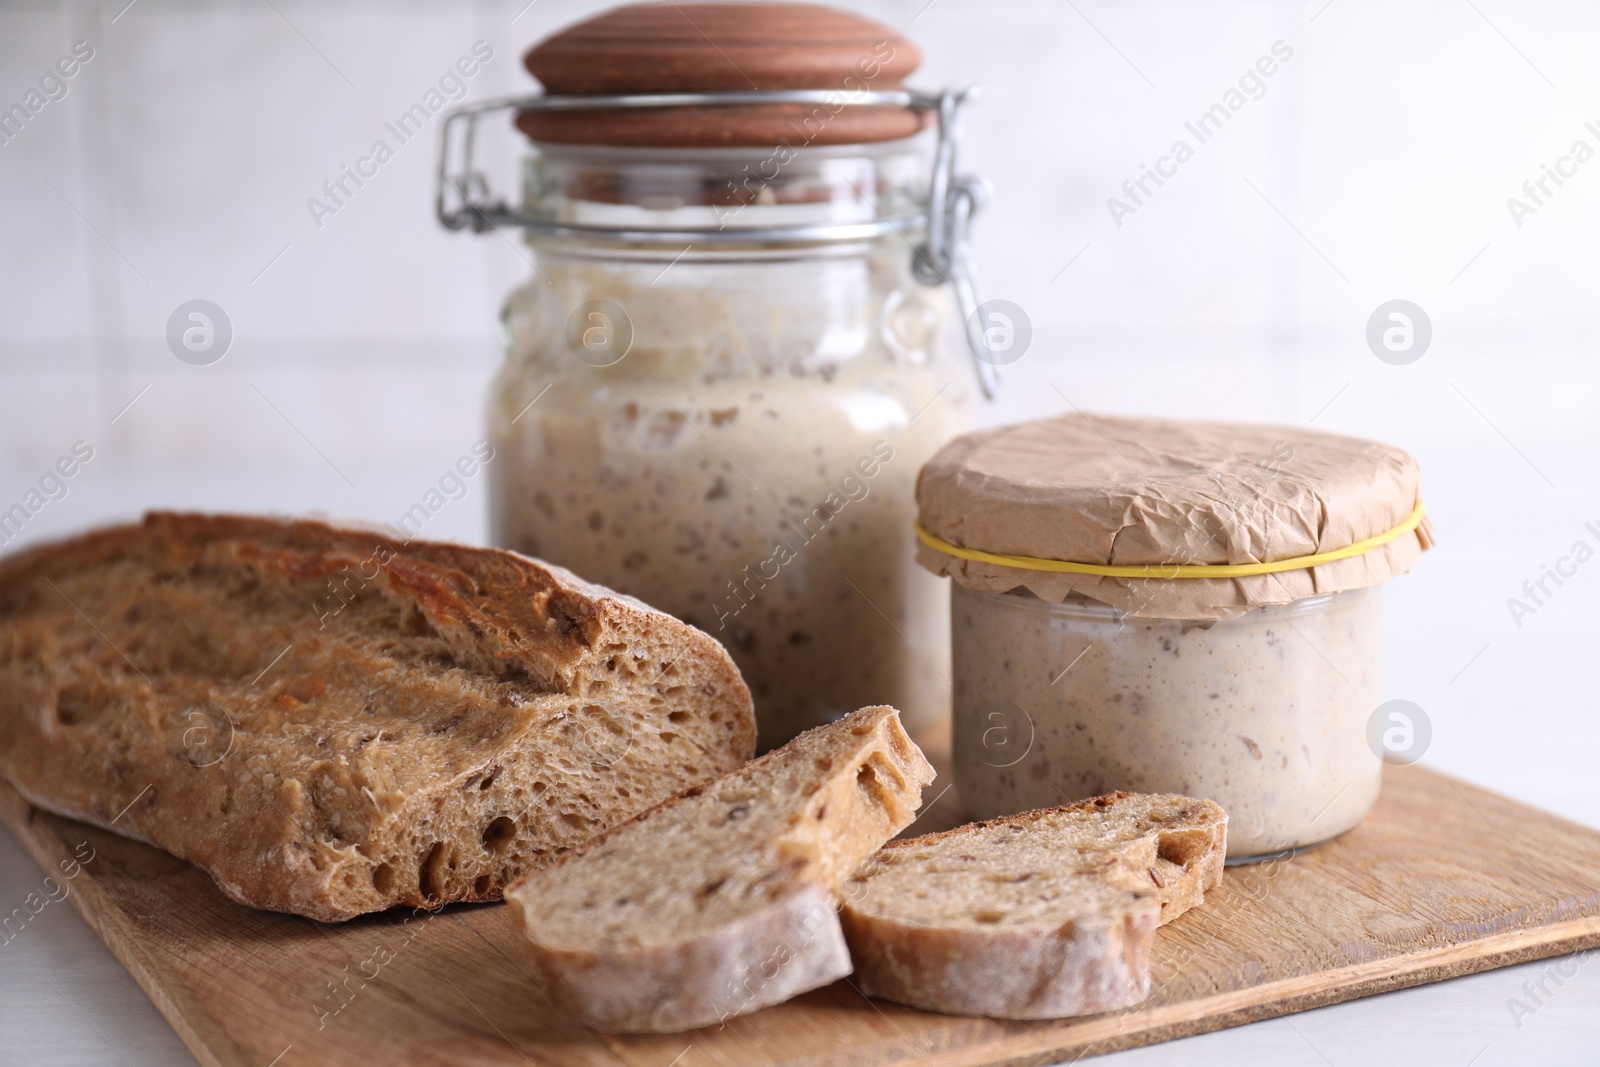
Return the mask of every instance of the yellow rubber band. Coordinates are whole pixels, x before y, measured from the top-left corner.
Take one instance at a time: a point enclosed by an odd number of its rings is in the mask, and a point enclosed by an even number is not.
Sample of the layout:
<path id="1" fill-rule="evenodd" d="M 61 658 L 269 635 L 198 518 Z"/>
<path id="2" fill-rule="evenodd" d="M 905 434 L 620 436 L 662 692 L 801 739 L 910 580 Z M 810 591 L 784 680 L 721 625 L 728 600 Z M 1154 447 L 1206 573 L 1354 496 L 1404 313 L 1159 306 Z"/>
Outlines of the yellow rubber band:
<path id="1" fill-rule="evenodd" d="M 1304 569 L 1359 555 L 1390 542 L 1416 529 L 1424 516 L 1424 504 L 1419 500 L 1410 515 L 1398 525 L 1380 534 L 1332 551 L 1268 562 L 1243 564 L 1100 565 L 986 552 L 956 546 L 929 533 L 918 520 L 913 523 L 918 540 L 932 549 L 957 558 L 1028 570 L 1129 578 L 1232 578 L 1262 575 L 1297 569 Z"/>

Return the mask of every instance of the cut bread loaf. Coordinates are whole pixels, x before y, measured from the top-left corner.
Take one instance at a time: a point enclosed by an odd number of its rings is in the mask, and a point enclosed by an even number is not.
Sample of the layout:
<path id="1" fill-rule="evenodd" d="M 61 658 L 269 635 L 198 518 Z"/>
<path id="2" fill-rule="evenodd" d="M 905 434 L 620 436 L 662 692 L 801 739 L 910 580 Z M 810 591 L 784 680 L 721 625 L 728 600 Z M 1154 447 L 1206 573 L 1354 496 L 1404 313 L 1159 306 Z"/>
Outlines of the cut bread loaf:
<path id="1" fill-rule="evenodd" d="M 32 804 L 155 844 L 206 869 L 228 896 L 244 904 L 334 921 L 400 904 L 432 908 L 449 901 L 497 899 L 515 877 L 692 785 L 708 781 L 749 759 L 755 742 L 751 698 L 730 658 L 714 639 L 662 613 L 554 567 L 509 552 L 418 542 L 308 521 L 152 513 L 141 523 L 109 529 L 0 560 L 0 773 Z"/>
<path id="2" fill-rule="evenodd" d="M 525 877 L 506 892 L 529 941 L 533 961 L 552 1003 L 590 1027 L 609 1032 L 674 1032 L 712 1024 L 783 1000 L 850 974 L 851 967 L 836 912 L 835 887 L 864 859 L 910 822 L 934 773 L 890 707 L 871 707 L 806 733 L 709 785 L 690 790 Z"/>
<path id="3" fill-rule="evenodd" d="M 1056 808 L 1035 811 L 891 843 L 866 862 L 841 888 L 843 924 L 860 988 L 866 994 L 933 1011 L 1014 1019 L 1054 1018 L 1112 1010 L 1135 1004 L 1149 995 L 1149 953 L 1156 928 L 1200 903 L 1205 891 L 1221 883 L 1228 817 L 1215 803 L 1178 796 L 1116 793 Z"/>

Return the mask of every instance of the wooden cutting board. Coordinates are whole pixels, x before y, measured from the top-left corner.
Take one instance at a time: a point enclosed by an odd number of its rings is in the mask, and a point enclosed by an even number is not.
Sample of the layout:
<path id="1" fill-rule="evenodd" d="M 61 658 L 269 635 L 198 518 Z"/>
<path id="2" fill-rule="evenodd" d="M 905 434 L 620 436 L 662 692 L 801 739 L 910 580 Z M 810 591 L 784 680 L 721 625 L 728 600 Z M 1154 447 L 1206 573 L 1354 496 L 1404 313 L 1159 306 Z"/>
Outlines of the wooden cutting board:
<path id="1" fill-rule="evenodd" d="M 1231 869 L 1204 905 L 1159 931 L 1153 956 L 1154 994 L 1128 1012 L 1053 1023 L 1015 1023 L 934 1015 L 865 999 L 846 981 L 714 1029 L 660 1037 L 609 1037 L 587 1032 L 543 1005 L 524 968 L 505 906 L 456 906 L 431 914 L 388 913 L 335 926 L 247 909 L 227 901 L 202 872 L 151 847 L 35 810 L 0 782 L 0 815 L 44 869 L 93 854 L 67 885 L 76 907 L 143 987 L 202 1064 L 230 1067 L 513 1064 L 651 1067 L 725 1065 L 1041 1064 L 1208 1031 L 1385 991 L 1600 945 L 1600 833 L 1420 768 L 1389 769 L 1379 806 L 1361 827 L 1331 844 L 1288 861 Z M 948 800 L 934 804 L 918 830 L 952 820 Z"/>

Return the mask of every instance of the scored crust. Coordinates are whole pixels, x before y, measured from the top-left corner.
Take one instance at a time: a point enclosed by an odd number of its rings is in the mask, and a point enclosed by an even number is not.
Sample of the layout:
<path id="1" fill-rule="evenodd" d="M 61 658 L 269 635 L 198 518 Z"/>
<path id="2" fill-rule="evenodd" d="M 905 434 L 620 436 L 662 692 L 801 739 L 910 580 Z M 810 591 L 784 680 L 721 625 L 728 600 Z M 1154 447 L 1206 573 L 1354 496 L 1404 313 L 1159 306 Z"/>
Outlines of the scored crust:
<path id="1" fill-rule="evenodd" d="M 836 913 L 835 886 L 865 858 L 910 822 L 934 773 L 890 707 L 870 707 L 811 731 L 708 785 L 696 787 L 533 872 L 506 892 L 529 942 L 531 958 L 553 1004 L 585 1025 L 608 1032 L 676 1032 L 723 1021 L 842 978 L 852 969 Z"/>
<path id="2" fill-rule="evenodd" d="M 749 691 L 718 642 L 671 617 L 549 565 L 510 552 L 422 542 L 311 521 L 154 513 L 144 519 L 0 560 L 0 772 L 34 805 L 149 842 L 205 868 L 228 896 L 244 904 L 332 921 L 401 904 L 433 908 L 452 900 L 495 900 L 515 877 L 687 787 L 736 767 L 753 753 L 755 728 Z"/>
<path id="3" fill-rule="evenodd" d="M 1149 954 L 1155 930 L 1201 902 L 1205 891 L 1221 883 L 1228 817 L 1215 803 L 1178 796 L 1116 793 L 1060 807 L 1033 811 L 888 844 L 841 886 L 842 921 L 860 989 L 866 994 L 938 1012 L 1016 1019 L 1056 1018 L 1112 1010 L 1138 1003 L 1149 993 Z"/>

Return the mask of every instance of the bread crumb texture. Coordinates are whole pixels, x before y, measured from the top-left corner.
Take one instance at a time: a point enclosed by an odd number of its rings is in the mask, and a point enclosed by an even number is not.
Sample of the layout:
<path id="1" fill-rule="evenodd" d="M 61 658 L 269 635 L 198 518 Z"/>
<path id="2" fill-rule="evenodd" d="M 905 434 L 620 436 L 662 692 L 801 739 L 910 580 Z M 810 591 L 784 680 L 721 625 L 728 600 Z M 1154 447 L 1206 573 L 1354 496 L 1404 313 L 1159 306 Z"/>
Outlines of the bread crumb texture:
<path id="1" fill-rule="evenodd" d="M 869 855 L 911 822 L 934 771 L 904 732 L 894 708 L 863 708 L 835 723 L 805 732 L 787 744 L 704 787 L 692 789 L 526 877 L 506 893 L 530 942 L 532 958 L 553 1003 L 588 1026 L 613 1032 L 672 1032 L 710 1025 L 823 985 L 851 972 L 838 918 L 835 888 Z"/>
<path id="2" fill-rule="evenodd" d="M 867 994 L 934 1011 L 1015 1019 L 1053 1018 L 1113 1010 L 1140 1002 L 1149 992 L 1149 955 L 1156 928 L 1202 902 L 1204 891 L 1221 884 L 1228 817 L 1215 803 L 1178 796 L 1118 793 L 891 843 L 862 865 L 842 888 L 842 920 L 860 989 Z"/>
<path id="3" fill-rule="evenodd" d="M 753 753 L 755 729 L 749 692 L 718 642 L 669 616 L 554 567 L 509 552 L 418 542 L 316 522 L 161 513 L 0 560 L 0 771 L 32 804 L 155 844 L 208 870 L 229 897 L 248 905 L 333 921 L 402 904 L 420 907 L 497 899 L 514 879 L 678 792 L 738 766 Z"/>

